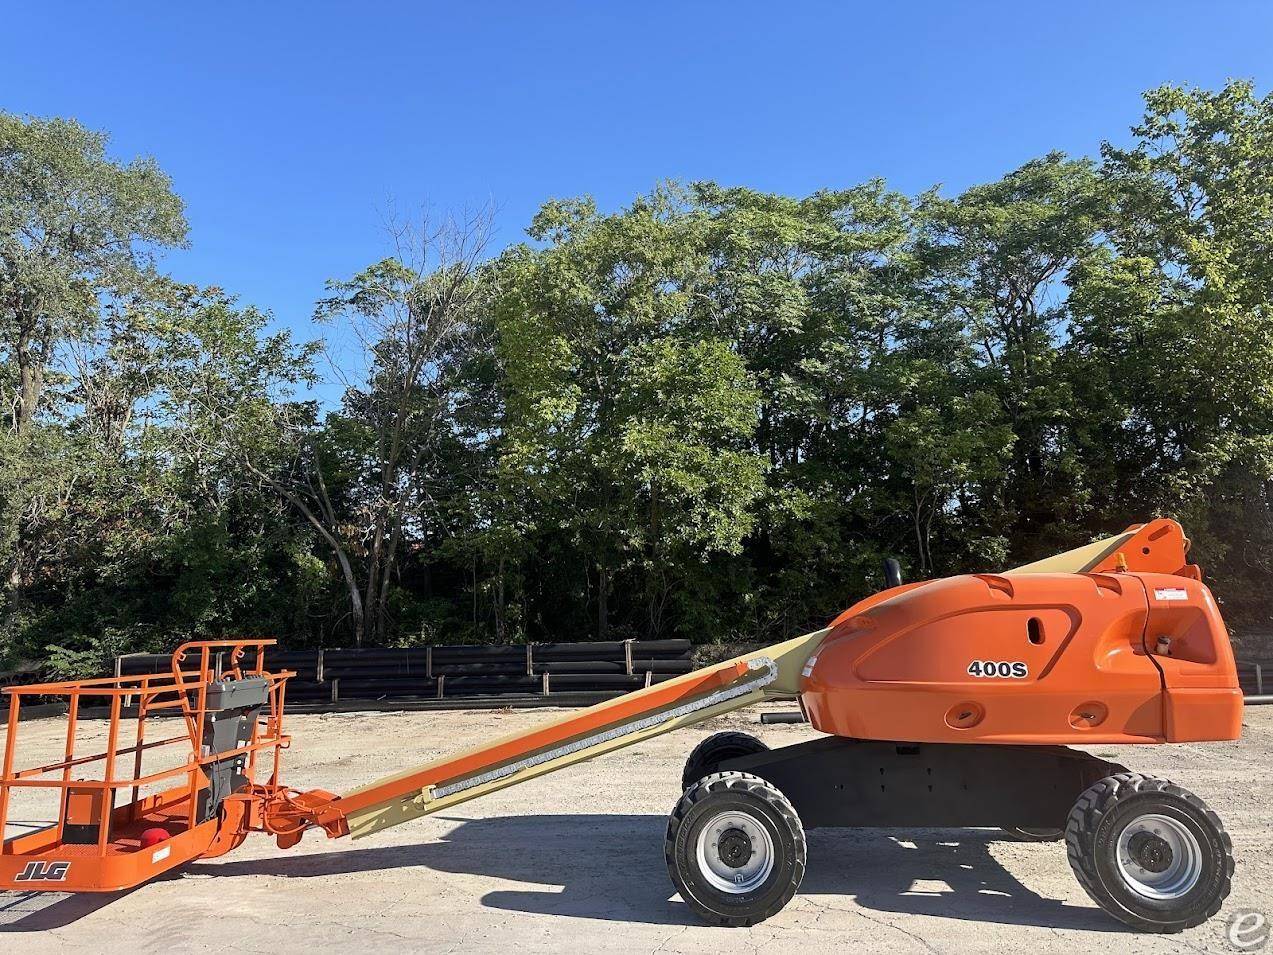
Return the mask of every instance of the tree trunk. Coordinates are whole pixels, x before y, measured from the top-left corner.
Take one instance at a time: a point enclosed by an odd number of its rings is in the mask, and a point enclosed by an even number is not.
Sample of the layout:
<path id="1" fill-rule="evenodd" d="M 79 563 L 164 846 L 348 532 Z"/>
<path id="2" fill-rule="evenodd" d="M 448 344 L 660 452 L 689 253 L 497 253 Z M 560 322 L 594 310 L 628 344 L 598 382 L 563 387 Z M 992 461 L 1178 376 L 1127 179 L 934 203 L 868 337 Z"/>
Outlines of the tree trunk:
<path id="1" fill-rule="evenodd" d="M 301 499 L 289 493 L 284 494 L 304 515 L 331 547 L 340 567 L 351 602 L 351 611 L 354 621 L 355 647 L 361 647 L 364 641 L 366 626 L 364 604 L 352 565 L 344 548 L 340 543 L 317 518 Z"/>
<path id="2" fill-rule="evenodd" d="M 608 635 L 608 606 L 609 570 L 603 565 L 598 565 L 598 592 L 597 615 L 597 626 L 598 640 L 605 641 Z"/>
<path id="3" fill-rule="evenodd" d="M 31 353 L 31 349 L 21 342 L 16 354 L 19 371 L 19 399 L 17 412 L 16 429 L 18 435 L 26 435 L 30 431 L 43 389 L 44 369 Z"/>
<path id="4" fill-rule="evenodd" d="M 495 606 L 496 643 L 504 643 L 507 639 L 505 596 L 505 557 L 501 555 L 498 566 Z"/>
<path id="5" fill-rule="evenodd" d="M 342 547 L 335 547 L 335 553 L 348 589 L 351 601 L 351 609 L 354 620 L 355 647 L 360 648 L 363 644 L 365 636 L 365 618 L 364 607 L 351 564 Z"/>
<path id="6" fill-rule="evenodd" d="M 381 567 L 380 567 L 383 538 L 383 531 L 378 519 L 370 553 L 367 562 L 367 572 L 366 595 L 364 599 L 364 605 L 371 614 L 371 633 L 374 639 L 379 640 L 381 628 L 381 622 L 377 598 Z"/>
<path id="7" fill-rule="evenodd" d="M 916 490 L 915 497 L 915 507 L 913 513 L 913 525 L 919 559 L 919 576 L 923 578 L 928 576 L 928 560 L 922 523 L 923 519 L 923 497 Z"/>
<path id="8" fill-rule="evenodd" d="M 331 548 L 340 567 L 351 602 L 351 611 L 354 621 L 355 647 L 362 647 L 365 635 L 365 619 L 364 604 L 352 564 L 344 547 L 332 532 L 297 493 L 272 478 L 249 461 L 244 461 L 246 467 L 258 477 L 266 487 L 272 488 L 300 512 Z M 322 494 L 318 502 L 326 511 L 330 506 L 319 469 L 318 475 Z"/>
<path id="9" fill-rule="evenodd" d="M 388 597 L 394 571 L 396 567 L 396 558 L 401 541 L 403 519 L 400 506 L 393 515 L 393 523 L 389 537 L 388 547 L 384 559 L 384 563 L 375 612 L 377 623 L 378 639 L 383 643 L 387 634 L 388 624 Z"/>
<path id="10" fill-rule="evenodd" d="M 22 594 L 22 586 L 21 573 L 18 555 L 15 550 L 13 557 L 13 564 L 6 577 L 3 589 L 0 593 L 0 607 L 5 611 L 4 616 L 9 619 L 4 623 L 6 631 L 17 620 L 20 609 Z"/>

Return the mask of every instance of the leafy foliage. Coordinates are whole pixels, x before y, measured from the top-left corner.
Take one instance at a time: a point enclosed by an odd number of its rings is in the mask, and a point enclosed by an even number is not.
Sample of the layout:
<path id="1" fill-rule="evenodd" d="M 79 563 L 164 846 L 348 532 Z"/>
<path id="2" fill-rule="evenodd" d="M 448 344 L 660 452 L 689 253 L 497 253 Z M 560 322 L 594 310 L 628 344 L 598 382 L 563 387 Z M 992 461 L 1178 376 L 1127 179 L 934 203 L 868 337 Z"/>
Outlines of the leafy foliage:
<path id="1" fill-rule="evenodd" d="M 89 673 L 123 650 L 162 648 L 189 634 L 275 632 L 293 644 L 686 635 L 701 639 L 775 639 L 814 625 L 879 584 L 880 557 L 897 554 L 913 578 L 1024 562 L 1160 514 L 1182 518 L 1232 624 L 1269 624 L 1273 602 L 1273 100 L 1235 82 L 1216 92 L 1167 86 L 1150 92 L 1129 140 L 1092 160 L 1049 154 L 960 195 L 901 196 L 879 181 L 795 198 L 708 183 L 661 186 L 612 213 L 583 198 L 548 202 L 530 224 L 527 242 L 486 260 L 482 217 L 396 231 L 394 253 L 329 286 L 315 317 L 360 346 L 339 405 L 322 409 L 298 392 L 316 378 L 316 349 L 271 331 L 269 317 L 217 290 L 186 287 L 156 272 L 156 252 L 185 240 L 180 201 L 153 162 L 110 160 L 104 137 L 64 120 L 0 119 L 0 655 L 41 660 L 55 674 Z"/>

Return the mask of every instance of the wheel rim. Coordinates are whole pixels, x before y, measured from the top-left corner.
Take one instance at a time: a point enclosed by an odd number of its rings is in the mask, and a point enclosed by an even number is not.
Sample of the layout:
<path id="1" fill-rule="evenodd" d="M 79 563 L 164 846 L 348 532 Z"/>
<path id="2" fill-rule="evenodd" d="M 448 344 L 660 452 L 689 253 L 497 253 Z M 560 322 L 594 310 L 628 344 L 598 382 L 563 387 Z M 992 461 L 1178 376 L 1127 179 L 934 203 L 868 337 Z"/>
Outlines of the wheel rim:
<path id="1" fill-rule="evenodd" d="M 752 891 L 766 881 L 773 870 L 775 854 L 772 838 L 766 828 L 749 814 L 738 811 L 726 811 L 711 817 L 699 832 L 696 849 L 698 867 L 704 878 L 714 889 L 729 894 L 740 894 Z"/>
<path id="2" fill-rule="evenodd" d="M 1116 857 L 1119 873 L 1128 886 L 1139 895 L 1156 900 L 1175 900 L 1185 895 L 1197 885 L 1202 872 L 1202 850 L 1194 834 L 1179 820 L 1160 814 L 1143 814 L 1132 819 L 1119 834 Z"/>

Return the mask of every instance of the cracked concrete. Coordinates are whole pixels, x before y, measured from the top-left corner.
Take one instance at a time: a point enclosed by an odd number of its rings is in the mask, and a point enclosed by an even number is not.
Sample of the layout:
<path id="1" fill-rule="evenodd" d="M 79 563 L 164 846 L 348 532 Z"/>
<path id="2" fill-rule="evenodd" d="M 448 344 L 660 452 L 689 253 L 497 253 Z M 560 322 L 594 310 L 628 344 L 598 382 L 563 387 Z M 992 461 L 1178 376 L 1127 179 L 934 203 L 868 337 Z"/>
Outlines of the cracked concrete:
<path id="1" fill-rule="evenodd" d="M 119 896 L 12 896 L 0 901 L 0 952 L 58 949 L 65 952 L 327 952 L 617 952 L 682 953 L 843 946 L 866 951 L 925 952 L 1028 950 L 1037 953 L 1110 948 L 1132 952 L 1233 951 L 1224 938 L 1225 914 L 1241 906 L 1273 913 L 1272 707 L 1248 709 L 1245 736 L 1240 743 L 1157 747 L 1096 747 L 1137 770 L 1172 778 L 1203 796 L 1220 813 L 1233 837 L 1238 866 L 1233 894 L 1219 918 L 1180 936 L 1130 934 L 1095 908 L 1072 878 L 1061 845 L 1013 843 L 988 830 L 816 831 L 809 834 L 808 870 L 801 891 L 781 914 L 748 930 L 714 929 L 700 924 L 673 893 L 661 856 L 665 817 L 675 801 L 683 758 L 699 739 L 721 729 L 745 729 L 779 746 L 813 735 L 806 726 L 759 726 L 754 710 L 664 737 L 356 842 L 331 841 L 312 833 L 295 849 L 281 853 L 262 835 L 222 859 L 190 864 L 179 874 Z M 530 725 L 540 712 L 301 715 L 290 720 L 295 743 L 284 759 L 289 785 L 343 791 L 425 759 Z M 24 725 L 22 761 L 58 758 L 63 724 L 49 719 Z M 49 816 L 21 794 L 13 818 L 30 822 Z"/>

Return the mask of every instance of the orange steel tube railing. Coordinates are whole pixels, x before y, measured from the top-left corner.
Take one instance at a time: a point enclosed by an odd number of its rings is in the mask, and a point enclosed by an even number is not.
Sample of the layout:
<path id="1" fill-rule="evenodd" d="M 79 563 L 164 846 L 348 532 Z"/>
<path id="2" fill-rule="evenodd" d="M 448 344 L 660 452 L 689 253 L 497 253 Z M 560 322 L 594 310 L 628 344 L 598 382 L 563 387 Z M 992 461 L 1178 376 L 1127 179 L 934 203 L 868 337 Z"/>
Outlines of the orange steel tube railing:
<path id="1" fill-rule="evenodd" d="M 126 821 L 136 821 L 142 787 L 185 776 L 185 787 L 167 791 L 175 806 L 187 799 L 186 822 L 191 829 L 196 824 L 197 794 L 207 783 L 202 767 L 228 757 L 243 755 L 246 759 L 246 778 L 254 787 L 259 751 L 274 749 L 269 786 L 278 786 L 281 750 L 291 741 L 283 732 L 284 687 L 292 672 L 267 673 L 264 669 L 264 648 L 274 644 L 273 639 L 186 642 L 174 654 L 170 673 L 45 683 L 2 689 L 9 699 L 4 755 L 0 763 L 0 833 L 6 831 L 13 789 L 37 788 L 59 792 L 57 839 L 63 839 L 67 789 L 103 791 L 103 818 L 95 849 L 100 857 L 108 852 L 111 815 L 122 810 Z M 206 752 L 202 742 L 207 716 L 208 684 L 223 677 L 240 679 L 247 675 L 268 679 L 267 703 L 253 725 L 250 740 L 224 752 Z M 36 697 L 65 697 L 68 705 L 68 719 L 61 761 L 15 769 L 22 703 Z M 80 700 L 88 697 L 108 700 L 106 749 L 89 755 L 77 755 L 78 736 L 85 720 Z M 180 709 L 187 732 L 147 741 L 145 720 L 160 711 Z M 178 765 L 143 774 L 143 754 L 164 747 L 189 745 L 188 756 Z M 137 699 L 135 736 L 131 745 L 120 745 L 125 700 Z M 102 779 L 74 779 L 73 769 L 101 764 Z M 134 755 L 127 775 L 118 776 L 120 757 Z M 130 789 L 128 804 L 115 807 L 115 792 Z M 242 664 L 248 649 L 255 650 L 255 663 L 249 668 Z M 196 653 L 198 666 L 182 669 L 183 660 Z M 229 651 L 229 666 L 221 668 L 222 653 L 213 654 L 213 650 Z M 7 839 L 0 854 L 10 854 L 12 849 Z"/>

